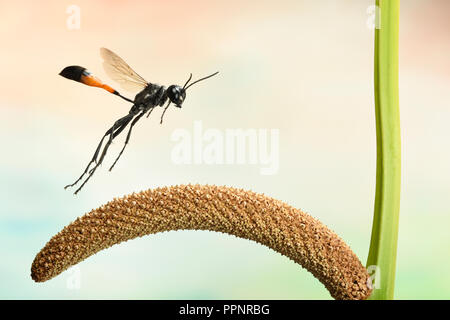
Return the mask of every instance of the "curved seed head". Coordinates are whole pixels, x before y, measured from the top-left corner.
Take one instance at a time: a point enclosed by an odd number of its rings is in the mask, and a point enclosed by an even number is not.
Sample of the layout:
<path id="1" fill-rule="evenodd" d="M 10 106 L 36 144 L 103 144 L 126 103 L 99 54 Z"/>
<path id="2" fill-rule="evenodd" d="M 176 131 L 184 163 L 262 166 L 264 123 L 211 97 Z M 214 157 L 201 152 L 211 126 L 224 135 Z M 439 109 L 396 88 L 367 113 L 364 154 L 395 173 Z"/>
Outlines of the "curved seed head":
<path id="1" fill-rule="evenodd" d="M 36 256 L 31 267 L 31 277 L 38 282 L 49 280 L 65 270 L 92 255 L 115 244 L 138 237 L 163 231 L 187 229 L 194 230 L 207 230 L 226 233 L 261 243 L 284 255 L 303 266 L 325 285 L 333 298 L 340 299 L 366 299 L 372 291 L 368 286 L 369 275 L 357 257 L 345 243 L 333 232 L 320 222 L 309 215 L 282 202 L 264 195 L 245 190 L 226 187 L 195 185 L 182 185 L 155 189 L 132 194 L 112 201 L 78 218 L 52 238 Z"/>

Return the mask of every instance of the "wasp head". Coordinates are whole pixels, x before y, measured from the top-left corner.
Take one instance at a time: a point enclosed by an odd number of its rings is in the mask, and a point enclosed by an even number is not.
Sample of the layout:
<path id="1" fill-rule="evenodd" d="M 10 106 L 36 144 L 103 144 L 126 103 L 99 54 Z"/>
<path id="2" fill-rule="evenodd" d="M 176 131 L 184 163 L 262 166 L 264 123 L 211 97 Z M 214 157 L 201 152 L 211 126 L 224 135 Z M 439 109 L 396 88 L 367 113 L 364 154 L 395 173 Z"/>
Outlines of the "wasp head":
<path id="1" fill-rule="evenodd" d="M 186 96 L 186 90 L 181 87 L 177 85 L 172 85 L 168 87 L 167 91 L 167 95 L 171 102 L 175 104 L 177 108 L 181 108 L 183 103 Z"/>

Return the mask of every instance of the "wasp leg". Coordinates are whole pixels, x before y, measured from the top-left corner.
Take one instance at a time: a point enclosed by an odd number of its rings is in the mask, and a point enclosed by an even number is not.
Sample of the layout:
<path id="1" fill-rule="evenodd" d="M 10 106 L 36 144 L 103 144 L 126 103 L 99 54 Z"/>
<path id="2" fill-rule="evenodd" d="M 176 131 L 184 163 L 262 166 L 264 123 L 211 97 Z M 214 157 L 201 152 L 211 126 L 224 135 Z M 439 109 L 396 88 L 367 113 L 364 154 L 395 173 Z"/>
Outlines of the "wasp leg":
<path id="1" fill-rule="evenodd" d="M 161 116 L 160 124 L 162 124 L 164 115 L 169 106 L 171 102 L 170 100 L 169 102 L 166 107 L 165 107 L 163 112 Z"/>
<path id="2" fill-rule="evenodd" d="M 114 135 L 114 138 L 119 132 L 118 131 L 124 123 L 129 117 L 129 115 L 126 116 L 116 121 L 112 127 L 106 132 L 100 141 L 100 142 L 91 160 L 82 174 L 75 182 L 64 187 L 66 188 L 71 187 L 75 185 L 83 178 L 85 174 L 87 174 L 90 167 L 92 163 L 96 163 L 97 162 L 97 158 L 102 145 L 105 137 L 109 135 Z"/>
<path id="3" fill-rule="evenodd" d="M 110 133 L 109 138 L 103 149 L 103 151 L 98 162 L 96 164 L 89 172 L 88 176 L 81 185 L 75 192 L 74 194 L 76 194 L 80 191 L 93 175 L 98 167 L 102 164 L 103 161 L 108 149 L 112 142 L 114 138 L 122 132 L 128 124 L 133 118 L 135 116 L 132 114 L 130 114 L 122 118 L 117 121 L 121 121 L 119 126 L 116 130 L 117 122 L 114 124 L 113 128 L 114 131 Z"/>
<path id="4" fill-rule="evenodd" d="M 73 183 L 65 186 L 64 189 L 66 189 L 75 185 L 83 178 L 85 174 L 87 174 L 90 167 L 93 163 L 97 163 L 97 158 L 102 145 L 105 137 L 109 135 L 112 131 L 113 127 L 111 127 L 105 134 L 100 141 L 96 150 L 91 160 L 88 164 L 87 166 L 80 177 Z"/>
<path id="5" fill-rule="evenodd" d="M 147 119 L 149 117 L 152 112 L 155 108 L 156 107 L 152 107 L 149 111 L 146 117 Z"/>
<path id="6" fill-rule="evenodd" d="M 97 158 L 102 144 L 105 137 L 111 134 L 113 127 L 115 127 L 115 131 L 112 138 L 113 140 L 123 129 L 119 131 L 119 130 L 124 123 L 120 122 L 111 127 L 107 132 L 106 132 L 96 150 L 93 158 L 95 163 L 97 163 Z M 126 116 L 124 120 L 127 120 L 128 116 Z M 120 120 L 123 118 L 119 119 Z"/>
<path id="7" fill-rule="evenodd" d="M 123 147 L 116 159 L 110 168 L 109 171 L 111 171 L 121 156 L 125 148 L 129 141 L 131 134 L 133 126 L 134 126 L 145 113 L 146 112 L 143 112 L 140 114 L 131 122 L 128 133 Z"/>
<path id="8" fill-rule="evenodd" d="M 96 164 L 89 172 L 89 174 L 91 174 L 95 171 L 96 167 L 100 166 L 102 162 L 111 143 L 112 143 L 116 136 L 120 134 L 125 128 L 129 122 L 129 121 L 125 123 L 124 123 L 119 127 L 117 127 L 115 132 L 113 133 L 115 134 L 110 134 L 110 137 L 105 145 L 101 156 L 98 162 L 97 161 L 97 157 L 99 152 L 99 148 L 96 152 L 95 158 L 96 156 L 95 164 Z"/>
<path id="9" fill-rule="evenodd" d="M 97 167 L 101 165 L 109 147 L 115 138 L 117 136 L 121 133 L 132 119 L 135 115 L 130 114 L 125 117 L 118 120 L 120 120 L 124 119 L 124 121 L 119 123 L 120 124 L 115 124 L 116 128 L 114 132 L 109 134 L 109 138 L 103 149 L 103 151 L 98 162 L 96 160 L 96 166 L 93 167 L 89 172 L 89 174 L 93 173 Z"/>
<path id="10" fill-rule="evenodd" d="M 78 179 L 73 183 L 65 186 L 64 189 L 66 189 L 75 185 L 81 180 L 88 171 L 92 163 L 96 163 L 97 161 L 97 157 L 100 149 L 103 143 L 104 138 L 111 133 L 112 129 L 111 127 L 105 134 L 100 141 L 100 142 L 91 160 L 88 164 L 86 168 Z"/>

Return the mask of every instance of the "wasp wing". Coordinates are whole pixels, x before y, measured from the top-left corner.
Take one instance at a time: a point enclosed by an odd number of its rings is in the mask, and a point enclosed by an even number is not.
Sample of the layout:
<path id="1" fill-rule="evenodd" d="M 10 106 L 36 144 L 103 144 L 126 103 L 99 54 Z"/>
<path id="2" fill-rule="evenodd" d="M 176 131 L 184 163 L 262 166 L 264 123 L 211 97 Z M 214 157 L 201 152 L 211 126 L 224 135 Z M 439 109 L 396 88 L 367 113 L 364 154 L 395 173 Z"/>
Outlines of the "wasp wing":
<path id="1" fill-rule="evenodd" d="M 105 48 L 101 48 L 100 51 L 101 57 L 104 59 L 103 66 L 106 73 L 111 79 L 119 83 L 122 88 L 128 91 L 140 91 L 148 85 L 148 82 L 138 74 L 121 58 L 116 54 L 110 50 Z"/>

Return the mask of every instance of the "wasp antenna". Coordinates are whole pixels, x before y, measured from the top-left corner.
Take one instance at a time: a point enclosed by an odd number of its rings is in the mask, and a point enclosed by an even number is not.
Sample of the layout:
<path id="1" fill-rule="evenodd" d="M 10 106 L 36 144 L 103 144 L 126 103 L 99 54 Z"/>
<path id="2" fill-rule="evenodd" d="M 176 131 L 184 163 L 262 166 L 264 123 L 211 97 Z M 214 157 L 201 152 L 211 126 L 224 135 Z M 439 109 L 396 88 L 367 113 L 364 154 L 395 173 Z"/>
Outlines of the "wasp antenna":
<path id="1" fill-rule="evenodd" d="M 188 83 L 189 83 L 192 78 L 192 73 L 190 73 L 190 76 L 184 85 L 183 88 L 184 89 Z"/>
<path id="2" fill-rule="evenodd" d="M 186 90 L 193 85 L 194 85 L 194 84 L 207 79 L 212 77 L 218 74 L 220 72 L 216 72 L 212 74 L 203 78 L 197 80 L 193 82 L 188 86 L 184 89 Z"/>

